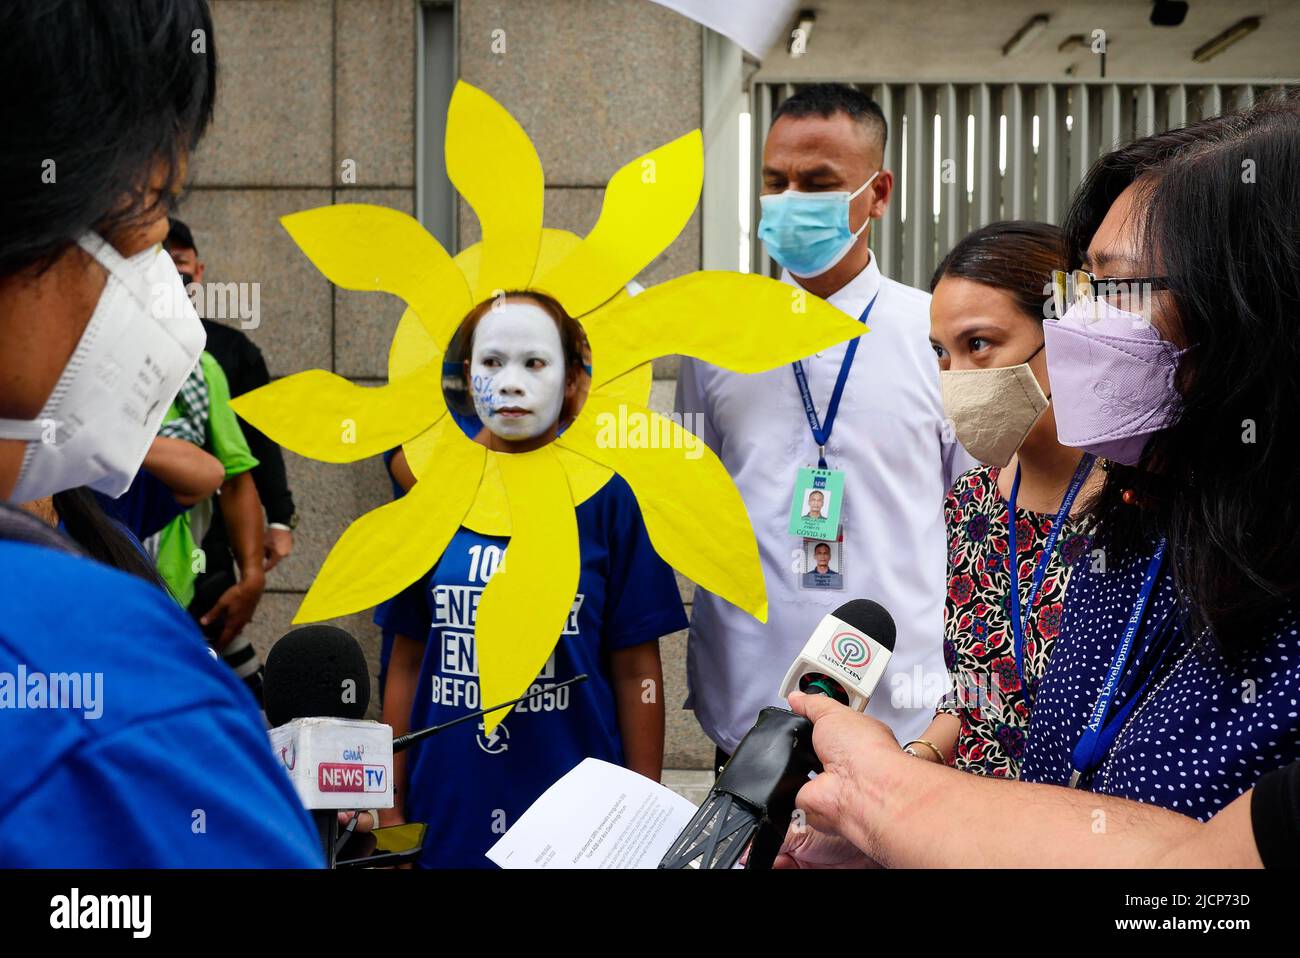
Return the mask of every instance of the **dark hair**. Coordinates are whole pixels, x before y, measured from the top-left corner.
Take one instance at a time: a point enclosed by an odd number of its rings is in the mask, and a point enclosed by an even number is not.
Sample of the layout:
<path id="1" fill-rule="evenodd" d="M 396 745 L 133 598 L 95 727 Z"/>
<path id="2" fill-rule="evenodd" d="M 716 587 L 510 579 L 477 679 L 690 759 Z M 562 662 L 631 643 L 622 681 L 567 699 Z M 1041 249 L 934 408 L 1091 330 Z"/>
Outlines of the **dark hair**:
<path id="1" fill-rule="evenodd" d="M 800 118 L 814 115 L 827 118 L 837 113 L 843 113 L 864 126 L 870 136 L 879 137 L 879 145 L 883 152 L 887 141 L 888 125 L 885 115 L 877 102 L 862 91 L 843 83 L 816 83 L 800 87 L 792 96 L 782 102 L 772 117 L 772 123 L 784 116 Z"/>
<path id="2" fill-rule="evenodd" d="M 160 204 L 170 209 L 186 160 L 210 120 L 215 89 L 216 61 L 212 21 L 206 0 L 24 0 L 0 4 L 0 31 L 6 53 L 0 60 L 0 127 L 4 140 L 0 161 L 0 278 L 32 267 L 47 268 L 88 229 L 110 234 L 156 215 Z M 167 183 L 157 203 L 147 199 L 150 182 L 161 175 Z"/>
<path id="3" fill-rule="evenodd" d="M 1175 580 L 1195 635 L 1208 626 L 1222 649 L 1231 653 L 1275 624 L 1300 589 L 1300 512 L 1295 491 L 1300 400 L 1300 341 L 1295 324 L 1300 312 L 1300 110 L 1300 98 L 1284 97 L 1134 142 L 1102 157 L 1092 168 L 1072 202 L 1065 228 L 1071 266 L 1082 264 L 1092 237 L 1116 198 L 1133 182 L 1145 184 L 1139 211 L 1145 274 L 1166 277 L 1177 336 L 1190 349 L 1181 360 L 1176 381 L 1183 407 L 1178 420 L 1152 436 L 1136 469 L 1114 464 L 1093 509 L 1100 521 L 1098 542 L 1126 553 L 1157 536 L 1167 536 Z M 1124 505 L 1123 490 L 1136 490 L 1142 509 Z"/>
<path id="4" fill-rule="evenodd" d="M 967 279 L 1007 293 L 1026 316 L 1041 323 L 1052 271 L 1065 265 L 1065 245 L 1062 230 L 1055 225 L 1031 221 L 996 221 L 988 224 L 968 234 L 954 246 L 939 264 L 930 281 L 931 293 L 945 276 Z"/>
<path id="5" fill-rule="evenodd" d="M 190 229 L 186 223 L 174 217 L 169 217 L 169 232 L 162 245 L 170 252 L 175 249 L 189 249 L 197 255 L 198 251 Z"/>
<path id="6" fill-rule="evenodd" d="M 56 493 L 53 497 L 53 505 L 69 537 L 79 544 L 90 557 L 108 566 L 136 576 L 164 590 L 169 591 L 154 565 L 129 537 L 118 523 L 106 514 L 90 490 L 84 486 Z"/>

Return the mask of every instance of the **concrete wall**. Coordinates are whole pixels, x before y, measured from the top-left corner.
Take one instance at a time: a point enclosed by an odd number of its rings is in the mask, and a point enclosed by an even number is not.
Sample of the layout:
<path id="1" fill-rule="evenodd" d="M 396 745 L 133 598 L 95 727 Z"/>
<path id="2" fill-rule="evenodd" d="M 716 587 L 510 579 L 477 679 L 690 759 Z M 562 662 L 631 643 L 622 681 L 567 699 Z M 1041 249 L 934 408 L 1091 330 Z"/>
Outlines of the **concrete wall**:
<path id="1" fill-rule="evenodd" d="M 221 75 L 216 120 L 195 159 L 190 190 L 179 213 L 192 226 L 210 281 L 261 283 L 261 324 L 248 333 L 264 353 L 273 376 L 322 367 L 369 386 L 383 383 L 388 343 L 403 306 L 391 296 L 340 291 L 320 275 L 277 223 L 283 214 L 331 203 L 368 201 L 412 212 L 415 206 L 417 4 L 412 0 L 212 0 Z M 459 3 L 458 60 L 461 77 L 495 96 L 528 130 L 542 159 L 546 177 L 545 224 L 585 234 L 598 218 L 605 181 L 621 164 L 701 124 L 701 30 L 687 20 L 644 0 L 463 0 Z M 285 453 L 300 517 L 295 554 L 273 571 L 250 633 L 262 652 L 283 632 L 331 545 L 353 519 L 391 497 L 380 461 L 344 465 L 318 463 Z M 669 727 L 666 766 L 699 769 L 710 765 L 713 751 L 690 713 L 677 709 L 685 695 L 685 638 L 678 634 L 663 642 Z M 698 213 L 673 245 L 641 277 L 647 285 L 700 268 Z M 363 642 L 377 674 L 378 632 L 363 613 L 339 622 Z M 653 405 L 664 411 L 671 405 L 674 360 L 657 365 Z M 459 236 L 462 246 L 475 241 L 479 230 L 471 209 L 460 204 Z M 346 160 L 355 164 L 356 184 L 340 182 Z M 494 30 L 505 30 L 505 52 L 493 50 Z M 680 581 L 688 603 L 691 586 Z"/>

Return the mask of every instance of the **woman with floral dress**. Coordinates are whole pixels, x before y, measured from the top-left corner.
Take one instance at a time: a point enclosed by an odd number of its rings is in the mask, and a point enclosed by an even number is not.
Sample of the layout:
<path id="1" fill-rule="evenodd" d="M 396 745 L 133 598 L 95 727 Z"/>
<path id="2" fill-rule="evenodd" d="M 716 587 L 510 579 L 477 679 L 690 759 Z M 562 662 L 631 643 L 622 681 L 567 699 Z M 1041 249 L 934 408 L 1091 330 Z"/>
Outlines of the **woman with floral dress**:
<path id="1" fill-rule="evenodd" d="M 1044 672 L 1059 626 L 1070 566 L 1087 550 L 1087 519 L 1078 514 L 1099 477 L 1091 474 L 1092 459 L 1057 442 L 1043 343 L 1044 302 L 1050 302 L 1050 275 L 1063 256 L 1062 233 L 1052 225 L 1028 222 L 996 222 L 970 234 L 947 255 L 932 279 L 931 340 L 939 359 L 945 411 L 958 440 L 982 464 L 957 478 L 945 502 L 948 548 L 948 590 L 945 606 L 945 657 L 952 685 L 925 734 L 905 747 L 915 756 L 991 776 L 1016 778 L 1023 753 L 1035 681 Z"/>

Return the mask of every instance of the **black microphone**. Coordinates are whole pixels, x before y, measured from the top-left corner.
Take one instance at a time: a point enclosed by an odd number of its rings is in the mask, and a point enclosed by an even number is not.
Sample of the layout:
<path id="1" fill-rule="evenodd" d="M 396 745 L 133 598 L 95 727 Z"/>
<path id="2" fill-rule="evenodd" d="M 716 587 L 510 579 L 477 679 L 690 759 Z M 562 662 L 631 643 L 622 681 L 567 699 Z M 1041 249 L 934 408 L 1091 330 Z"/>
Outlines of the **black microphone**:
<path id="1" fill-rule="evenodd" d="M 271 649 L 265 664 L 264 708 L 272 725 L 271 742 L 305 806 L 313 813 L 330 868 L 335 866 L 338 841 L 337 810 L 361 807 L 391 808 L 394 800 L 392 781 L 393 755 L 447 729 L 555 690 L 589 680 L 586 673 L 497 705 L 471 712 L 434 726 L 393 738 L 390 726 L 364 719 L 370 701 L 370 681 L 367 660 L 355 638 L 342 629 L 326 625 L 308 625 L 287 633 Z"/>
<path id="2" fill-rule="evenodd" d="M 272 745 L 316 823 L 328 866 L 334 868 L 339 844 L 338 811 L 344 809 L 392 806 L 392 732 L 388 726 L 365 719 L 371 695 L 369 668 L 360 644 L 347 632 L 334 626 L 315 624 L 292 630 L 275 643 L 265 660 L 264 707 L 270 725 Z"/>
<path id="3" fill-rule="evenodd" d="M 660 862 L 660 869 L 730 869 L 750 846 L 747 869 L 770 869 L 784 840 L 794 810 L 797 793 L 812 773 L 823 770 L 812 747 L 812 722 L 786 708 L 762 708 L 754 727 L 747 733 L 724 768 L 709 795 Z M 781 684 L 783 697 L 794 690 L 827 695 L 861 713 L 886 669 L 896 641 L 896 626 L 890 614 L 875 601 L 860 599 L 846 603 L 822 619 Z"/>
<path id="4" fill-rule="evenodd" d="M 344 630 L 333 626 L 314 624 L 292 630 L 275 643 L 268 654 L 264 668 L 264 709 L 271 726 L 279 726 L 298 718 L 328 717 L 363 720 L 369 705 L 371 691 L 369 669 L 364 653 L 356 639 Z"/>

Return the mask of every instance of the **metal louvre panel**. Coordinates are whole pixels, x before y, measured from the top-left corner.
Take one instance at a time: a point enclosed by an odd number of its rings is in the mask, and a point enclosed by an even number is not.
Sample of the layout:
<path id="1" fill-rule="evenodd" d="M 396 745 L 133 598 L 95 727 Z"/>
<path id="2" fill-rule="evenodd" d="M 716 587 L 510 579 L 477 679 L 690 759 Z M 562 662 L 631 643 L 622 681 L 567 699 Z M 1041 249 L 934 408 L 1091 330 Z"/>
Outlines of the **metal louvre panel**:
<path id="1" fill-rule="evenodd" d="M 874 235 L 879 238 L 872 241 L 883 273 L 892 276 L 902 267 L 902 212 L 904 206 L 900 192 L 897 200 L 891 200 L 883 217 L 871 227 Z M 881 107 L 889 126 L 884 159 L 884 167 L 893 171 L 895 176 L 895 191 L 900 188 L 903 171 L 902 152 L 901 145 L 903 132 L 901 94 L 896 97 L 893 85 L 886 84 L 879 87 L 874 97 Z"/>
<path id="2" fill-rule="evenodd" d="M 1066 83 L 976 83 L 959 81 L 928 83 L 874 80 L 852 83 L 878 101 L 890 127 L 883 164 L 895 174 L 895 191 L 884 217 L 872 226 L 872 245 L 884 274 L 924 289 L 939 260 L 969 231 L 997 219 L 1025 218 L 1060 223 L 1070 197 L 1100 154 L 1137 138 L 1252 105 L 1258 98 L 1293 87 L 1271 80 L 1171 83 L 1076 80 Z M 754 156 L 758 158 L 776 108 L 802 84 L 753 84 L 752 94 Z M 752 245 L 753 270 L 771 275 L 776 271 L 757 240 Z M 754 222 L 758 223 L 758 162 L 754 163 Z M 1037 146 L 1034 142 L 1035 119 L 1038 125 Z"/>
<path id="3" fill-rule="evenodd" d="M 968 111 L 963 104 L 966 92 L 953 84 L 946 84 L 938 89 L 938 111 L 941 118 L 940 145 L 941 211 L 946 211 L 937 224 L 937 241 L 943 249 L 951 248 L 969 229 L 969 206 L 966 187 L 966 172 Z"/>
<path id="4" fill-rule="evenodd" d="M 908 219 L 904 232 L 903 281 L 912 286 L 925 288 L 933 265 L 933 245 L 935 230 L 933 211 L 933 99 L 921 84 L 909 84 L 905 90 L 904 107 L 907 117 L 907 147 L 906 194 L 900 198 L 906 205 Z"/>

